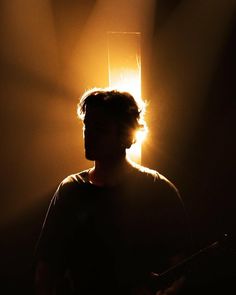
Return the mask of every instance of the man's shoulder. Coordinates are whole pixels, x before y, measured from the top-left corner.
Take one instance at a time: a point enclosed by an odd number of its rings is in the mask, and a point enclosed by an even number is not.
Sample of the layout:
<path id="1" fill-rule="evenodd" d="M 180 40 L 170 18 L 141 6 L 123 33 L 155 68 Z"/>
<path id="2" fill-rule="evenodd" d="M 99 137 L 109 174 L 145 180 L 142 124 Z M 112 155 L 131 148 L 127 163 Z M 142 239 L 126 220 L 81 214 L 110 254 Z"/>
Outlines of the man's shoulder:
<path id="1" fill-rule="evenodd" d="M 143 166 L 139 165 L 135 165 L 136 171 L 138 171 L 137 175 L 138 175 L 142 178 L 148 180 L 146 181 L 151 181 L 157 184 L 160 184 L 168 186 L 173 188 L 176 189 L 175 185 L 165 176 L 157 170 L 153 169 Z"/>
<path id="2" fill-rule="evenodd" d="M 79 172 L 71 174 L 65 177 L 59 184 L 56 190 L 55 194 L 57 199 L 65 199 L 65 197 L 76 195 L 78 194 L 80 190 L 83 190 L 87 181 L 86 178 L 87 172 L 88 174 L 88 168 L 87 170 L 83 170 Z"/>
<path id="3" fill-rule="evenodd" d="M 177 197 L 177 199 L 181 198 L 178 190 L 175 184 L 165 176 L 157 170 L 148 168 L 144 166 L 136 165 L 137 170 L 136 177 L 134 177 L 134 182 L 137 187 L 148 191 L 152 190 L 154 195 L 159 196 L 173 196 Z"/>
<path id="4" fill-rule="evenodd" d="M 87 180 L 87 176 L 89 169 L 85 169 L 87 170 L 83 170 L 79 172 L 71 174 L 66 177 L 61 181 L 60 185 L 64 186 L 67 185 L 78 184 L 82 184 L 86 182 Z"/>

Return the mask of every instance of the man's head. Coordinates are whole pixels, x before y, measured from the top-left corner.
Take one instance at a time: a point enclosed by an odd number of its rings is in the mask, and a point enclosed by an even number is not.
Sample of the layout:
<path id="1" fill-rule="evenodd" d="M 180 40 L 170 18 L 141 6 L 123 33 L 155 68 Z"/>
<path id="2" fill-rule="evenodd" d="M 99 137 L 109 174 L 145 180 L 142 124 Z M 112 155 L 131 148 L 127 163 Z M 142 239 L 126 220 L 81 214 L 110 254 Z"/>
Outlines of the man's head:
<path id="1" fill-rule="evenodd" d="M 144 128 L 144 123 L 142 121 L 141 111 L 133 96 L 129 93 L 116 90 L 94 89 L 84 93 L 78 106 L 78 113 L 84 124 L 84 134 L 86 158 L 90 160 L 97 160 L 99 159 L 113 157 L 120 154 L 125 153 L 126 148 L 129 148 L 135 141 L 135 135 L 137 131 Z"/>

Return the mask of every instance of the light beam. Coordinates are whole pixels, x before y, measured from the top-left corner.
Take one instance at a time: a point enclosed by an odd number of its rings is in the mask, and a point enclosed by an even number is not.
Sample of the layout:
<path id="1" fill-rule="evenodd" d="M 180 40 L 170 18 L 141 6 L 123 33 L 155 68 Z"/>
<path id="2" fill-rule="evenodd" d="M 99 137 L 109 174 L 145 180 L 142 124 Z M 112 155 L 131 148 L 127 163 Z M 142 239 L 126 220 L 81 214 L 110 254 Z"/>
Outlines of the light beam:
<path id="1" fill-rule="evenodd" d="M 115 88 L 122 91 L 127 91 L 133 95 L 141 109 L 144 109 L 145 105 L 141 97 L 141 60 L 140 39 L 141 35 L 140 32 L 108 32 L 108 52 L 109 88 Z M 145 138 L 144 131 L 139 131 L 136 135 L 136 141 L 127 151 L 127 156 L 133 161 L 141 165 L 142 142 Z"/>

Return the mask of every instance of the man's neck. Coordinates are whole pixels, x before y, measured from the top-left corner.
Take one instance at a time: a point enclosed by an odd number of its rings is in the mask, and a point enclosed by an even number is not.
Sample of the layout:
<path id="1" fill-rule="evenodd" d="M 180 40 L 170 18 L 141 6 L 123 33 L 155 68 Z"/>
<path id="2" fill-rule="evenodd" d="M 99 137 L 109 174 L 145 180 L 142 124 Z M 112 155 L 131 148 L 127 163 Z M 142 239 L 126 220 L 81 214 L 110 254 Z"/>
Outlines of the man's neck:
<path id="1" fill-rule="evenodd" d="M 89 174 L 89 178 L 90 182 L 96 185 L 101 186 L 111 186 L 115 185 L 121 181 L 131 170 L 133 168 L 130 162 L 126 157 L 123 157 L 119 159 L 115 159 L 104 161 L 95 161 L 94 163 L 94 167 L 90 170 Z"/>

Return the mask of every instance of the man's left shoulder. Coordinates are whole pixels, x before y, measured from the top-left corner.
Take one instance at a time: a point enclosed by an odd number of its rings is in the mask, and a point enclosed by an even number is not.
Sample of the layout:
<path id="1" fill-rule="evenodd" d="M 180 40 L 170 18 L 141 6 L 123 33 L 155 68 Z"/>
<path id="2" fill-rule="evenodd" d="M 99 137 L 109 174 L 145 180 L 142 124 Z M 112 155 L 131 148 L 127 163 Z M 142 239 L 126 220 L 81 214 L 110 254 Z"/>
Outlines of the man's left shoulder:
<path id="1" fill-rule="evenodd" d="M 178 189 L 177 188 L 172 181 L 171 181 L 165 176 L 158 171 L 154 169 L 151 169 L 147 167 L 143 166 L 138 166 L 138 170 L 139 170 L 141 176 L 144 180 L 146 182 L 149 184 L 153 183 L 153 186 L 161 189 L 165 189 L 173 192 L 179 195 Z"/>

